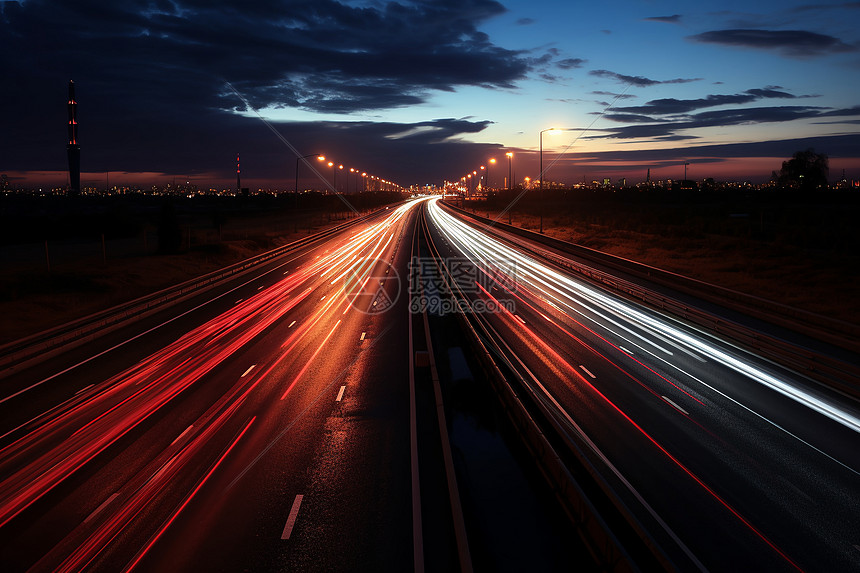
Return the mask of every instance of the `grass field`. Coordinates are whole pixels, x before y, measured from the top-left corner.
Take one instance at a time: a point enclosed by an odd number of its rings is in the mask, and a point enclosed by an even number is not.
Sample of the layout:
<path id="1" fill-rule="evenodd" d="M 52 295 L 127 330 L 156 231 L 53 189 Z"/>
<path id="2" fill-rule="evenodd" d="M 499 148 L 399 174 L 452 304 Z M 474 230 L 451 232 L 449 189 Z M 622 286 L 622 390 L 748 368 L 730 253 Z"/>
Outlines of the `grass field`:
<path id="1" fill-rule="evenodd" d="M 24 242 L 0 244 L 0 257 L 4 271 L 0 277 L 0 345 L 94 313 L 213 271 L 343 222 L 351 215 L 339 202 L 326 205 L 313 205 L 299 211 L 281 206 L 237 209 L 221 208 L 214 217 L 211 208 L 178 208 L 177 228 L 180 240 L 177 248 L 167 253 L 159 252 L 159 231 L 157 217 L 149 210 L 139 206 L 122 210 L 126 227 L 105 234 L 104 244 L 100 232 L 90 229 L 101 220 L 93 217 L 86 218 L 86 231 L 73 232 L 65 214 L 58 226 L 64 234 L 53 233 L 46 241 L 33 242 L 31 236 Z M 42 224 L 53 215 L 36 213 L 30 227 Z M 106 225 L 116 218 L 115 209 L 108 209 L 101 221 Z M 7 210 L 4 215 L 10 218 L 14 215 Z M 365 210 L 372 205 L 360 205 Z"/>
<path id="2" fill-rule="evenodd" d="M 669 194 L 650 197 L 610 194 L 602 195 L 555 192 L 546 196 L 544 230 L 547 235 L 708 282 L 856 324 L 860 324 L 860 204 L 857 197 L 837 194 L 822 198 L 763 195 L 701 196 L 690 198 Z M 517 203 L 512 212 L 512 224 L 537 231 L 539 227 L 540 205 L 535 197 Z M 478 213 L 496 217 L 506 204 L 501 199 L 484 207 L 476 206 Z M 507 213 L 500 221 L 508 222 Z"/>

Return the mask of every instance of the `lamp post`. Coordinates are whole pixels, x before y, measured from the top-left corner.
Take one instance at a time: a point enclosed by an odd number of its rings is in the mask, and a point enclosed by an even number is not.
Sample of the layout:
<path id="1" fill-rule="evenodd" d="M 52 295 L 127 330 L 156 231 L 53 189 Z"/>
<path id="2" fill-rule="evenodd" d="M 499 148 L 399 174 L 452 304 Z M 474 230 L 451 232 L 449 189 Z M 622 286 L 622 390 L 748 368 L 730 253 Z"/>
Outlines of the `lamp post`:
<path id="1" fill-rule="evenodd" d="M 296 160 L 295 177 L 294 202 L 294 208 L 298 208 L 298 184 L 299 162 L 301 159 L 305 159 L 309 157 L 316 156 L 319 161 L 324 161 L 326 156 L 315 154 L 310 154 L 299 157 L 298 156 Z"/>
<path id="2" fill-rule="evenodd" d="M 543 198 L 544 200 L 543 191 L 544 175 L 543 170 L 542 153 L 543 149 L 542 142 L 542 136 L 544 132 L 551 131 L 555 131 L 555 128 L 546 128 L 548 129 L 541 130 L 539 134 L 540 150 L 539 154 L 540 158 L 539 186 L 540 192 L 539 202 L 540 222 L 540 233 L 543 234 Z"/>
<path id="3" fill-rule="evenodd" d="M 507 187 L 509 192 L 512 188 L 512 161 L 513 153 L 511 152 L 507 152 L 506 155 L 508 159 L 509 169 L 508 183 Z"/>
<path id="4" fill-rule="evenodd" d="M 489 168 L 491 164 L 495 164 L 496 163 L 496 159 L 491 157 L 488 161 L 487 168 L 487 186 L 489 189 L 493 189 L 492 188 L 490 181 L 490 170 Z"/>
<path id="5" fill-rule="evenodd" d="M 296 160 L 295 179 L 295 193 L 298 194 L 298 183 L 299 165 L 299 161 L 306 158 L 310 157 L 317 156 L 318 160 L 322 161 L 325 160 L 325 156 L 314 153 L 299 157 L 298 156 Z"/>
<path id="6" fill-rule="evenodd" d="M 689 163 L 685 161 L 684 166 L 684 181 L 688 180 L 687 179 L 687 167 L 689 164 Z"/>
<path id="7" fill-rule="evenodd" d="M 480 165 L 480 170 L 482 171 L 481 176 L 481 189 L 484 195 L 486 195 L 487 180 L 484 171 L 485 173 L 486 167 L 482 165 L 481 167 Z M 489 172 L 487 171 L 486 171 L 487 174 Z"/>

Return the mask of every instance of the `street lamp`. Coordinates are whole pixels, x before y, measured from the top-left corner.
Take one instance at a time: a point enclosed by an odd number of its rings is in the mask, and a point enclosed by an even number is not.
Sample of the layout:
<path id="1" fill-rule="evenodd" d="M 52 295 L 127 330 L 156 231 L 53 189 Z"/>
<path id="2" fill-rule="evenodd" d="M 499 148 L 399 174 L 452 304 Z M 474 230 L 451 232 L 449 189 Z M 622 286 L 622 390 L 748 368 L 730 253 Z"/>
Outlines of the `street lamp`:
<path id="1" fill-rule="evenodd" d="M 512 188 L 512 166 L 511 168 L 512 162 L 513 152 L 506 152 L 506 155 L 508 159 L 509 167 L 508 188 L 509 192 Z"/>
<path id="2" fill-rule="evenodd" d="M 540 170 L 539 174 L 540 180 L 539 179 L 540 193 L 539 201 L 540 221 L 540 233 L 543 234 L 543 212 L 544 208 L 543 203 L 544 198 L 543 189 L 544 178 L 542 156 L 543 147 L 542 142 L 542 136 L 544 132 L 550 132 L 557 130 L 554 128 L 546 128 L 548 129 L 541 130 L 539 135 L 540 147 Z"/>
<path id="3" fill-rule="evenodd" d="M 298 156 L 296 160 L 295 177 L 295 193 L 298 194 L 298 183 L 299 165 L 299 161 L 306 158 L 316 156 L 318 157 L 318 160 L 325 160 L 324 156 L 314 153 L 299 157 Z"/>
<path id="4" fill-rule="evenodd" d="M 496 163 L 496 159 L 491 157 L 488 161 L 487 170 L 487 188 L 492 189 L 490 182 L 490 177 L 489 166 Z"/>

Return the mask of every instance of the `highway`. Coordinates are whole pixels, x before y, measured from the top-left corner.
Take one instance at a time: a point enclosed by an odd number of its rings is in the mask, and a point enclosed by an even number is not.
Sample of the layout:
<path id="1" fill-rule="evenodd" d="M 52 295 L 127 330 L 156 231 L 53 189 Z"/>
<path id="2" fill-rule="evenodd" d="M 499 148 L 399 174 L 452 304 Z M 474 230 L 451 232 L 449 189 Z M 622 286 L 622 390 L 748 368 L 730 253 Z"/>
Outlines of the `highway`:
<path id="1" fill-rule="evenodd" d="M 678 570 L 845 571 L 860 570 L 860 408 L 846 399 L 714 336 L 598 288 L 518 249 L 522 241 L 497 230 L 468 225 L 433 198 L 389 207 L 338 233 L 289 252 L 179 304 L 0 380 L 0 570 L 51 571 L 423 570 L 423 563 L 453 564 L 428 515 L 442 500 L 421 498 L 421 491 L 444 491 L 427 478 L 420 488 L 417 470 L 437 462 L 416 459 L 422 423 L 415 424 L 415 332 L 421 332 L 410 290 L 416 265 L 429 269 L 442 261 L 474 310 L 469 319 L 485 325 L 500 356 L 541 400 L 563 436 L 601 477 Z M 429 239 L 439 260 L 414 259 L 418 236 Z M 435 317 L 453 311 L 440 299 L 426 301 Z M 420 291 L 433 298 L 436 286 Z"/>
<path id="2" fill-rule="evenodd" d="M 684 570 L 850 571 L 860 569 L 860 449 L 858 407 L 837 394 L 826 392 L 795 374 L 680 322 L 634 304 L 527 255 L 518 247 L 524 240 L 495 230 L 468 225 L 434 201 L 428 205 L 428 220 L 442 259 L 449 259 L 451 276 L 474 307 L 474 316 L 488 324 L 505 356 L 554 412 L 571 437 L 669 555 L 675 565 Z"/>
<path id="3" fill-rule="evenodd" d="M 408 392 L 407 311 L 398 280 L 385 281 L 394 267 L 407 268 L 416 210 L 407 205 L 387 210 L 331 238 L 282 257 L 184 304 L 63 356 L 4 379 L 0 415 L 0 542 L 3 571 L 164 570 L 409 569 L 413 563 Z"/>

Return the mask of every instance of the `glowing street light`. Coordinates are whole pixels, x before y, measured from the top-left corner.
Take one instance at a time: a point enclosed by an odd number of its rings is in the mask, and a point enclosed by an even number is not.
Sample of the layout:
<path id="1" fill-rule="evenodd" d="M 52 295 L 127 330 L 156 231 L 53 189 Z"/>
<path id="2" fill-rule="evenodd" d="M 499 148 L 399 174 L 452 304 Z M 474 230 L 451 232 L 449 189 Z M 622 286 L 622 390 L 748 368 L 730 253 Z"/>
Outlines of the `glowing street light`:
<path id="1" fill-rule="evenodd" d="M 508 185 L 509 192 L 512 188 L 512 162 L 513 152 L 506 152 L 506 155 L 508 159 L 509 168 Z"/>
<path id="2" fill-rule="evenodd" d="M 496 163 L 496 159 L 491 157 L 488 161 L 487 170 L 487 185 L 488 189 L 492 189 L 490 181 L 490 173 L 489 166 Z"/>
<path id="3" fill-rule="evenodd" d="M 298 156 L 296 160 L 295 177 L 295 185 L 294 192 L 296 196 L 295 202 L 297 207 L 298 198 L 297 200 L 297 195 L 299 191 L 298 188 L 299 160 L 305 159 L 309 157 L 316 156 L 318 160 L 324 160 L 324 156 L 314 153 L 299 157 Z"/>

